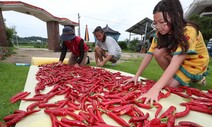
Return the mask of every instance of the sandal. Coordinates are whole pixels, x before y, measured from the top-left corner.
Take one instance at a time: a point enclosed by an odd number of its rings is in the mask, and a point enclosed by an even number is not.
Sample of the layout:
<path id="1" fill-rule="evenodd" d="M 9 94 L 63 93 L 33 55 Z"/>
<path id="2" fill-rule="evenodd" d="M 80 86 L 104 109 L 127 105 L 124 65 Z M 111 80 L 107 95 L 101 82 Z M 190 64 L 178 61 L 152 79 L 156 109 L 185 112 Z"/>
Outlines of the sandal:
<path id="1" fill-rule="evenodd" d="M 201 80 L 195 81 L 191 81 L 194 83 L 201 86 L 205 86 L 206 84 L 206 80 L 205 75 Z"/>

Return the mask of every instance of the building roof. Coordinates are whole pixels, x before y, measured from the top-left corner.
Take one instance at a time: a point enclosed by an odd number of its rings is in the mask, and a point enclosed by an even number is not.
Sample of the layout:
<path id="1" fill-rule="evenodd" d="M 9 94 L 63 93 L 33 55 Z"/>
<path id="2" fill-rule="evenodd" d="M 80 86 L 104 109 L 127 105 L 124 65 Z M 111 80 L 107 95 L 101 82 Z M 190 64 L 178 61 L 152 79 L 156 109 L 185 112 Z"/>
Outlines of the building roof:
<path id="1" fill-rule="evenodd" d="M 120 33 L 119 32 L 112 29 L 108 27 L 108 25 L 106 25 L 106 27 L 103 28 L 104 32 L 107 33 L 116 34 L 120 35 Z"/>
<path id="2" fill-rule="evenodd" d="M 191 15 L 196 14 L 201 15 L 205 15 L 212 16 L 212 0 L 194 0 L 192 4 L 191 4 L 189 8 L 186 12 L 185 14 L 185 18 L 188 19 Z"/>
<path id="3" fill-rule="evenodd" d="M 60 22 L 58 23 L 65 26 L 66 25 L 71 25 L 76 26 L 80 25 L 76 22 L 74 22 L 66 18 L 61 18 L 54 16 L 45 10 L 41 8 L 22 2 L 18 1 L 0 1 L 0 7 L 2 10 L 3 11 L 12 11 L 10 10 L 14 11 L 30 15 L 34 16 L 41 20 L 45 22 L 50 21 L 55 21 Z"/>
<path id="4" fill-rule="evenodd" d="M 125 31 L 132 33 L 138 34 L 141 35 L 151 32 L 153 29 L 151 25 L 152 25 L 153 21 L 150 19 L 146 17 L 147 18 L 145 18 L 128 29 Z"/>

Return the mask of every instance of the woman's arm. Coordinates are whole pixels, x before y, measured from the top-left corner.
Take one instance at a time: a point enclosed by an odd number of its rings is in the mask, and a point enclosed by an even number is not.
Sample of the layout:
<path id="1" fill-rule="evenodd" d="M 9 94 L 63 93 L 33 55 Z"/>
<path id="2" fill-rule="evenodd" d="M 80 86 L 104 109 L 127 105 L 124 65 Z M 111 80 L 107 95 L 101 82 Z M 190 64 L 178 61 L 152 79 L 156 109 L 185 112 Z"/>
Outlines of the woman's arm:
<path id="1" fill-rule="evenodd" d="M 177 55 L 173 56 L 169 65 L 160 78 L 156 83 L 148 92 L 141 96 L 141 98 L 144 97 L 146 98 L 145 104 L 149 102 L 150 100 L 150 104 L 153 104 L 153 100 L 154 101 L 158 102 L 158 97 L 159 93 L 164 86 L 168 85 L 169 81 L 173 78 L 174 74 L 176 73 L 180 66 L 183 62 L 186 56 L 186 54 L 181 54 L 183 55 Z"/>
<path id="2" fill-rule="evenodd" d="M 124 84 L 128 84 L 128 83 L 133 81 L 135 84 L 135 86 L 137 82 L 139 77 L 143 72 L 146 68 L 152 59 L 153 56 L 149 54 L 146 54 L 146 55 L 142 61 L 137 72 L 136 73 L 134 77 L 125 81 L 126 83 Z"/>
<path id="3" fill-rule="evenodd" d="M 135 76 L 136 77 L 138 78 L 149 64 L 152 59 L 153 56 L 149 54 L 146 54 L 140 65 L 140 66 Z"/>
<path id="4" fill-rule="evenodd" d="M 67 47 L 64 41 L 62 44 L 62 48 L 60 57 L 59 62 L 63 62 L 63 61 L 65 58 L 67 50 Z"/>
<path id="5" fill-rule="evenodd" d="M 78 65 L 79 63 L 79 66 L 82 61 L 84 57 L 84 41 L 81 39 L 79 46 L 80 55 L 78 60 L 77 61 Z"/>

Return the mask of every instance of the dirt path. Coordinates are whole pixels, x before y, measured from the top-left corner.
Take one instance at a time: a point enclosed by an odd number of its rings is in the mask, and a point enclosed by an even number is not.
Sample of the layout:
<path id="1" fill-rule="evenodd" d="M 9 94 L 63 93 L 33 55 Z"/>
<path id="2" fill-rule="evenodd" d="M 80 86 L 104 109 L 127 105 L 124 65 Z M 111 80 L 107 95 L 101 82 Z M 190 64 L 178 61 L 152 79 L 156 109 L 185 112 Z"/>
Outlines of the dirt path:
<path id="1" fill-rule="evenodd" d="M 60 52 L 53 52 L 52 50 L 37 48 L 18 48 L 14 51 L 17 53 L 11 55 L 11 56 L 8 57 L 4 60 L 2 61 L 9 63 L 26 63 L 30 64 L 31 62 L 32 57 L 46 57 L 59 58 L 60 56 Z M 126 61 L 131 58 L 140 58 L 144 57 L 145 54 L 139 53 L 122 53 L 122 57 L 121 58 L 118 62 L 121 62 Z M 92 62 L 93 60 L 94 62 L 94 52 L 89 52 L 88 54 Z M 67 53 L 66 57 L 69 57 L 69 53 Z"/>

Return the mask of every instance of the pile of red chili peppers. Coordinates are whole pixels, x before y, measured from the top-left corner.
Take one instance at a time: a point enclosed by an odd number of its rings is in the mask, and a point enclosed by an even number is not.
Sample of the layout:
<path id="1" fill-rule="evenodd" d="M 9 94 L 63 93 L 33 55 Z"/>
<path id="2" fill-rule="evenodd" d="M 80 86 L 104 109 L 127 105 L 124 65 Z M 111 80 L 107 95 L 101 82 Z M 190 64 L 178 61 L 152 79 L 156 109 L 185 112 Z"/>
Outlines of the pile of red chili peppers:
<path id="1" fill-rule="evenodd" d="M 37 82 L 35 89 L 36 94 L 32 97 L 27 97 L 31 92 L 24 91 L 17 94 L 10 99 L 11 103 L 14 103 L 20 100 L 25 101 L 31 101 L 32 103 L 27 107 L 25 111 L 21 110 L 15 110 L 14 113 L 4 117 L 5 122 L 8 127 L 14 125 L 21 120 L 29 115 L 42 111 L 47 114 L 48 114 L 52 122 L 52 127 L 106 127 L 115 127 L 103 119 L 102 114 L 107 115 L 121 126 L 124 127 L 189 127 L 202 127 L 198 124 L 190 121 L 180 121 L 177 125 L 174 120 L 188 115 L 191 110 L 209 114 L 212 114 L 212 90 L 208 90 L 207 92 L 203 92 L 195 88 L 185 87 L 181 87 L 175 88 L 165 87 L 163 91 L 161 91 L 158 98 L 167 98 L 171 93 L 176 94 L 184 98 L 187 98 L 188 102 L 181 103 L 181 106 L 185 106 L 185 110 L 178 113 L 175 106 L 170 106 L 166 111 L 162 112 L 162 104 L 156 103 L 152 106 L 144 104 L 145 98 L 141 99 L 136 99 L 143 93 L 145 93 L 154 85 L 155 81 L 149 80 L 142 81 L 134 85 L 134 83 L 130 83 L 127 85 L 123 85 L 125 80 L 132 77 L 122 75 L 118 72 L 114 73 L 101 68 L 96 68 L 88 66 L 81 67 L 77 67 L 65 65 L 59 66 L 55 66 L 55 64 L 49 64 L 45 65 L 39 66 L 39 70 L 36 75 Z M 153 119 L 150 119 L 149 114 L 142 112 L 142 108 L 146 109 L 157 108 Z M 59 95 L 63 96 L 64 98 L 53 103 L 49 101 L 51 99 Z M 46 87 L 53 88 L 46 93 Z M 128 120 L 121 118 L 125 115 L 128 116 Z"/>

